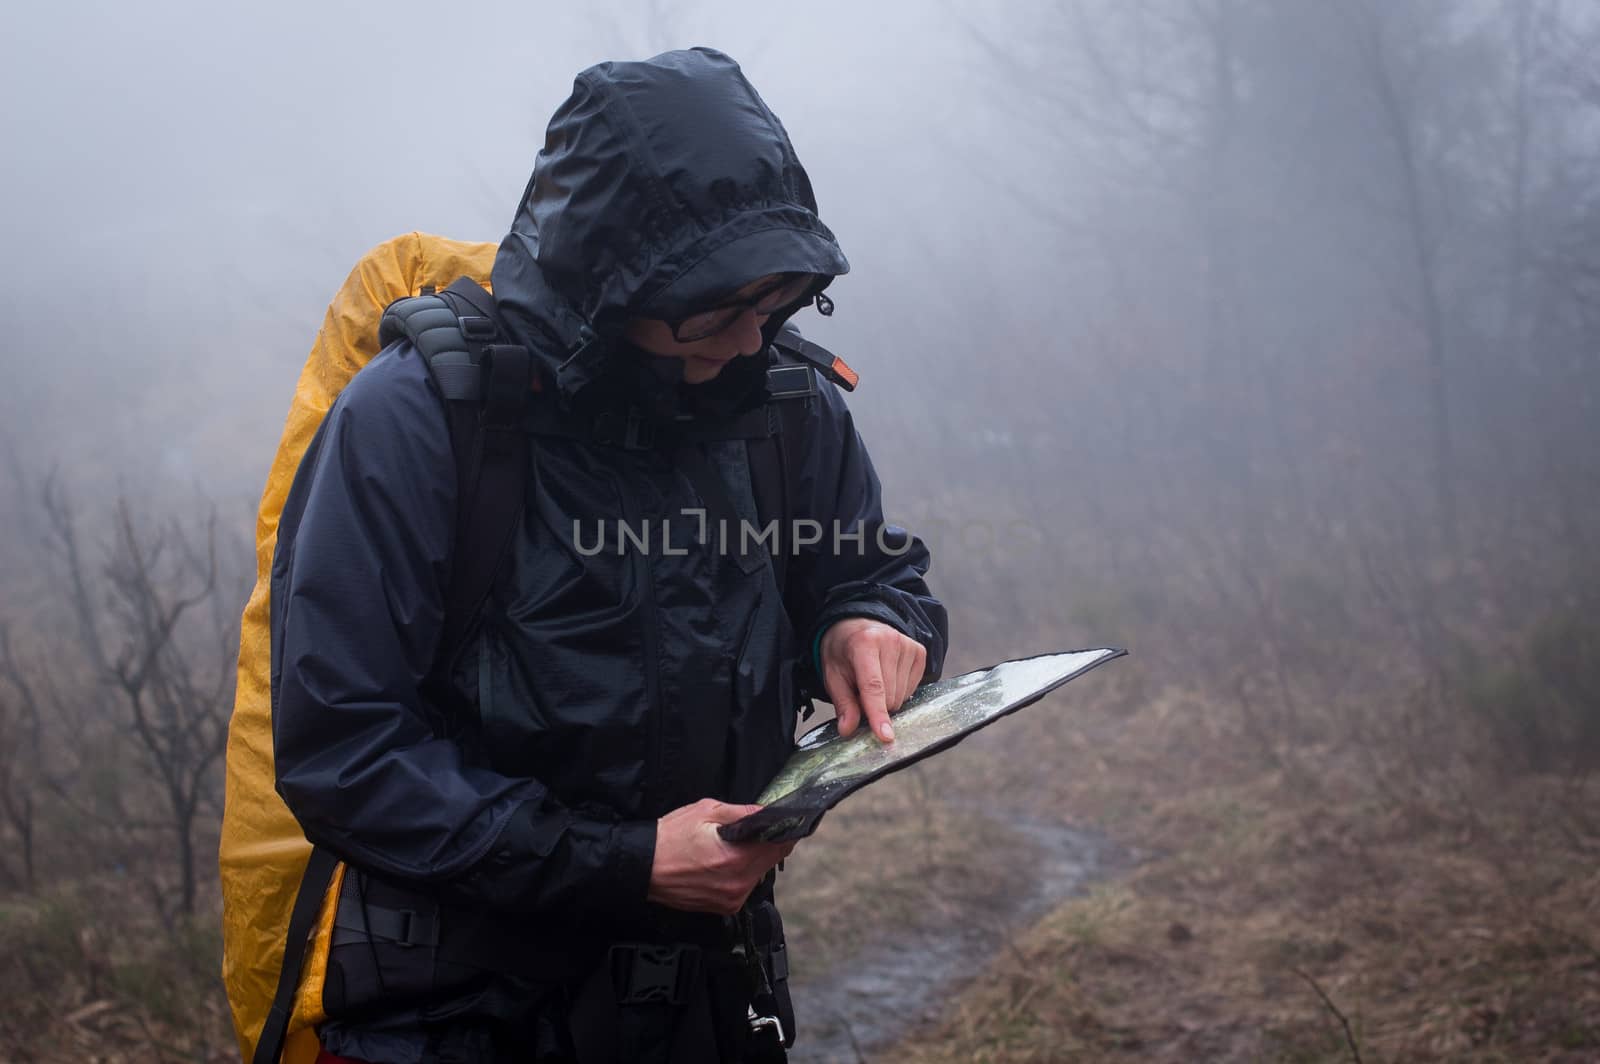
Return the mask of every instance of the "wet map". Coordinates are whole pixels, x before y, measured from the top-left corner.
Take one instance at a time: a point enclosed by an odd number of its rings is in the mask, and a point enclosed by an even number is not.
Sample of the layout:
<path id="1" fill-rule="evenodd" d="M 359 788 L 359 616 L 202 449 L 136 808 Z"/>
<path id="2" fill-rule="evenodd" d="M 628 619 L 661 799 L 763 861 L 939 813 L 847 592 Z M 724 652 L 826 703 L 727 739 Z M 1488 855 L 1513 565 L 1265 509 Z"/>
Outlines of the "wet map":
<path id="1" fill-rule="evenodd" d="M 1108 648 L 1046 655 L 1004 662 L 992 667 L 923 685 L 893 717 L 896 741 L 884 746 L 863 726 L 848 738 L 840 738 L 834 721 L 818 726 L 803 738 L 794 754 L 757 801 L 766 808 L 720 830 L 729 841 L 751 840 L 784 841 L 810 836 L 825 813 L 845 797 L 875 780 L 944 749 L 999 718 L 1035 702 L 1054 689 L 1098 665 L 1123 655 L 1124 650 Z"/>

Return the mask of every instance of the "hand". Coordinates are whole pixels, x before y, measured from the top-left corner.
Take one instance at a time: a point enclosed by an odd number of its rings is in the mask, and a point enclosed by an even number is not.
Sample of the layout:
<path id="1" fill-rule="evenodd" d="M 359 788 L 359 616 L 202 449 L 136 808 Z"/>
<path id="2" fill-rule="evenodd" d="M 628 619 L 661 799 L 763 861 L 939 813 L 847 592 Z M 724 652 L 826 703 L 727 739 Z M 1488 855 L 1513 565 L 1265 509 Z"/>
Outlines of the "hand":
<path id="1" fill-rule="evenodd" d="M 839 734 L 845 737 L 852 734 L 863 717 L 882 743 L 892 742 L 895 734 L 888 718 L 916 689 L 924 674 L 926 663 L 926 647 L 889 626 L 866 618 L 847 618 L 831 624 L 825 631 L 820 650 L 824 686 L 836 711 Z"/>
<path id="2" fill-rule="evenodd" d="M 657 821 L 656 845 L 647 897 L 650 901 L 678 910 L 734 915 L 766 873 L 793 850 L 795 843 L 727 842 L 718 835 L 717 827 L 736 821 L 762 808 L 758 805 L 732 805 L 708 798 L 668 813 Z"/>

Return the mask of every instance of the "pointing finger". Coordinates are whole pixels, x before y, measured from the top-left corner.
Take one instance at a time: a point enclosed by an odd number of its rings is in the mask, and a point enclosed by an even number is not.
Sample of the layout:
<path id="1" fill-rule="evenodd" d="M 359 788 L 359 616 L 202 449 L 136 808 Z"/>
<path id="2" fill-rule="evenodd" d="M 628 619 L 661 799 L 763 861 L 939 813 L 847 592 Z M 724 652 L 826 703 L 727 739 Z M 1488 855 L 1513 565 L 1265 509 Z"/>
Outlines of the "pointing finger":
<path id="1" fill-rule="evenodd" d="M 850 680 L 845 674 L 845 670 L 830 668 L 828 670 L 829 675 L 825 683 L 834 706 L 838 730 L 841 736 L 847 737 L 854 733 L 859 722 L 861 714 L 860 705 L 854 694 Z"/>
<path id="2" fill-rule="evenodd" d="M 879 653 L 876 646 L 864 641 L 855 646 L 851 653 L 851 661 L 854 666 L 855 689 L 860 701 L 867 723 L 883 743 L 893 742 L 894 734 L 886 704 L 886 690 Z"/>

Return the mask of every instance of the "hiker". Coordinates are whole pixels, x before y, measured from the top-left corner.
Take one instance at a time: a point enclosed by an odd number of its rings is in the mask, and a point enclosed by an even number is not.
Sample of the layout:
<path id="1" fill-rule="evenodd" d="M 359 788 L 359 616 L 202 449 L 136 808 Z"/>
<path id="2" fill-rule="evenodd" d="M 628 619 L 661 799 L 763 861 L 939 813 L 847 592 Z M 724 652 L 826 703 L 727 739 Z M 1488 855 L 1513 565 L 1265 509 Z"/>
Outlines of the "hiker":
<path id="1" fill-rule="evenodd" d="M 781 125 L 727 55 L 697 49 L 586 69 L 551 124 L 514 222 L 492 262 L 492 306 L 447 320 L 448 335 L 495 334 L 485 356 L 527 404 L 512 420 L 522 494 L 508 534 L 491 543 L 460 516 L 467 493 L 490 482 L 495 441 L 464 465 L 439 390 L 452 387 L 442 360 L 425 360 L 428 324 L 396 307 L 406 332 L 346 385 L 309 446 L 284 508 L 272 571 L 272 723 L 277 789 L 309 839 L 344 862 L 323 984 L 322 1059 L 412 1064 L 427 1061 L 781 1061 L 795 1031 L 773 881 L 789 845 L 723 842 L 715 829 L 740 818 L 790 753 L 803 691 L 833 701 L 846 733 L 861 725 L 892 742 L 891 711 L 943 666 L 947 617 L 924 581 L 930 556 L 918 539 L 883 520 L 879 483 L 841 395 L 852 371 L 784 326 L 803 307 L 832 308 L 822 290 L 848 267 Z M 463 573 L 489 560 L 490 580 L 460 638 L 448 630 Z M 775 540 L 740 537 L 777 520 Z"/>

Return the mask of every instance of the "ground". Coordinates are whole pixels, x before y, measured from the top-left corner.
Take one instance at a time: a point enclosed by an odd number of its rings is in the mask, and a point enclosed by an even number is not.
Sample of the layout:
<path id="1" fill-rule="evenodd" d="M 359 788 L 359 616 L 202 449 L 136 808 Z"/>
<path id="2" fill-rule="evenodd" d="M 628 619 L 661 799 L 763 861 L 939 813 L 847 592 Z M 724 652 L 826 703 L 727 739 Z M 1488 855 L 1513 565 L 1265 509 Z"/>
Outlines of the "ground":
<path id="1" fill-rule="evenodd" d="M 1600 788 L 1593 779 L 1527 776 L 1416 783 L 1397 795 L 1379 783 L 1385 750 L 1299 750 L 1290 769 L 1255 754 L 1229 710 L 1170 691 L 1137 697 L 1091 696 L 1087 690 L 1072 712 L 1077 726 L 1058 729 L 1040 712 L 1027 719 L 1010 742 L 1058 766 L 1033 799 L 1068 820 L 1095 826 L 1129 849 L 1132 864 L 1060 905 L 977 971 L 952 1006 L 873 1059 L 911 1064 L 964 1061 L 1600 1061 L 1600 837 L 1583 834 L 1584 810 L 1600 809 Z"/>
<path id="2" fill-rule="evenodd" d="M 1600 1061 L 1600 838 L 1587 811 L 1600 809 L 1597 781 L 1561 775 L 1397 774 L 1400 752 L 1338 742 L 1264 755 L 1236 709 L 1185 691 L 1144 689 L 1136 669 L 1114 662 L 937 758 L 872 786 L 830 814 L 790 860 L 779 882 L 802 1003 L 800 1061 L 864 1060 L 919 1064 L 989 1061 Z M 214 913 L 206 908 L 189 931 L 135 918 L 139 905 L 118 882 L 91 882 L 0 904 L 0 1060 L 24 1062 L 227 1061 L 235 1058 L 218 983 Z"/>

